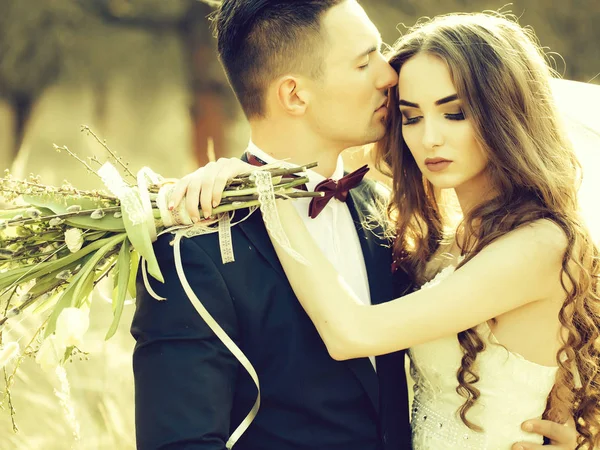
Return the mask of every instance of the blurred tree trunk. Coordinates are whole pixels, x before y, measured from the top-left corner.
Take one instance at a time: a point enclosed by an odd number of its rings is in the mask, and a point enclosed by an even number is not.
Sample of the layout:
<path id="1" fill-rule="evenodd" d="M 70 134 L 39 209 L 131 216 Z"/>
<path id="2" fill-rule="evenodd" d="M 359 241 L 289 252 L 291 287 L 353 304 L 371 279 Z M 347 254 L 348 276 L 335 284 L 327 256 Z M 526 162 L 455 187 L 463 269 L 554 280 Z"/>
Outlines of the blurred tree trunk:
<path id="1" fill-rule="evenodd" d="M 0 5 L 0 95 L 4 100 L 4 111 L 9 116 L 11 140 L 3 140 L 3 164 L 8 158 L 9 162 L 16 157 L 22 143 L 33 105 L 44 89 L 56 79 L 63 61 L 64 49 L 69 46 L 73 31 L 77 29 L 80 12 L 73 0 L 59 2 L 41 3 L 36 0 L 1 0 Z"/>
<path id="2" fill-rule="evenodd" d="M 216 54 L 216 42 L 210 30 L 210 21 L 208 17 L 214 9 L 203 3 L 197 2 L 189 11 L 184 27 L 184 36 L 190 57 L 189 68 L 190 72 L 192 95 L 192 103 L 190 111 L 193 128 L 193 152 L 195 160 L 200 167 L 209 162 L 208 147 L 208 140 L 212 139 L 214 146 L 214 157 L 218 159 L 229 154 L 226 136 L 226 129 L 230 128 L 230 122 L 235 118 L 231 110 L 235 110 L 233 94 L 227 83 L 225 75 L 218 61 Z"/>

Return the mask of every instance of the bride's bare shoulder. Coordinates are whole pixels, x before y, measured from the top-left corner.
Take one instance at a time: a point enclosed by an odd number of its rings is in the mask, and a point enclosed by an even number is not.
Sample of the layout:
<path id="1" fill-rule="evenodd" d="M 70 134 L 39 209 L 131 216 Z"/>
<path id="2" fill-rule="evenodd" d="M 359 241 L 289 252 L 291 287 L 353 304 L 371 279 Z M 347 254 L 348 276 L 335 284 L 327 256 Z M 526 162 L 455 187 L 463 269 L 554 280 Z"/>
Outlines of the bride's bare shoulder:
<path id="1" fill-rule="evenodd" d="M 563 255 L 568 245 L 568 238 L 563 229 L 556 223 L 548 219 L 540 219 L 524 225 L 506 234 L 503 238 L 499 239 L 509 241 L 511 245 L 518 247 L 524 244 L 525 248 L 533 246 L 548 256 Z"/>

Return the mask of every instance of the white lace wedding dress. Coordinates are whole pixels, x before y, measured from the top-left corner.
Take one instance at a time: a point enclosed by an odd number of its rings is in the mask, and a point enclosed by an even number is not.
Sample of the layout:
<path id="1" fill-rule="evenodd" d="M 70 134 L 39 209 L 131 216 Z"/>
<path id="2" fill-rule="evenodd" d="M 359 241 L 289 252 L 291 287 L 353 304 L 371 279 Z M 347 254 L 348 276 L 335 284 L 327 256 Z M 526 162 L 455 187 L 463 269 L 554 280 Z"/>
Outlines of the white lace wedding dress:
<path id="1" fill-rule="evenodd" d="M 545 409 L 547 398 L 554 383 L 557 368 L 544 366 L 526 360 L 521 356 L 507 350 L 496 340 L 487 324 L 478 326 L 478 331 L 487 348 L 477 356 L 476 365 L 480 380 L 476 385 L 482 395 L 467 414 L 467 419 L 483 428 L 484 432 L 475 432 L 464 425 L 457 412 L 465 399 L 455 391 L 458 384 L 456 376 L 461 362 L 462 352 L 456 335 L 413 347 L 409 351 L 412 378 L 415 382 L 411 424 L 412 430 L 413 450 L 509 450 L 513 444 L 520 441 L 542 443 L 542 437 L 521 431 L 521 423 L 528 419 L 541 417 Z M 421 288 L 425 289 L 453 272 L 454 265 L 443 270 L 431 281 Z"/>

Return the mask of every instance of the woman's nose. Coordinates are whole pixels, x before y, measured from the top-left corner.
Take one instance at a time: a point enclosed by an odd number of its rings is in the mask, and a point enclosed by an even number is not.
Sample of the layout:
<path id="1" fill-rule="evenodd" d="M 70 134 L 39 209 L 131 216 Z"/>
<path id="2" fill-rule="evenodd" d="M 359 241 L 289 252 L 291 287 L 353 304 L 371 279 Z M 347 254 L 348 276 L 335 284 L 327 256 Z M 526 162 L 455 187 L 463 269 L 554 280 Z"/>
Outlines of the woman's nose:
<path id="1" fill-rule="evenodd" d="M 425 148 L 430 149 L 443 145 L 443 135 L 441 131 L 437 125 L 436 127 L 435 121 L 429 121 L 425 120 L 425 128 L 423 138 L 423 144 Z"/>

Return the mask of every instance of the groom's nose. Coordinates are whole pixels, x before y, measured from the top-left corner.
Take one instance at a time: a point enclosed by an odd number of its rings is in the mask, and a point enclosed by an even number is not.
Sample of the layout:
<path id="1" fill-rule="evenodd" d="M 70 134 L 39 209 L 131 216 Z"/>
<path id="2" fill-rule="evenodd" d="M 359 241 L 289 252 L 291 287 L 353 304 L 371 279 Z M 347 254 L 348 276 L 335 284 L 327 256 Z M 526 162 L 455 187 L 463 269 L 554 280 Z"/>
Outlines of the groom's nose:
<path id="1" fill-rule="evenodd" d="M 398 74 L 394 68 L 386 61 L 384 59 L 383 64 L 382 73 L 378 81 L 379 82 L 377 88 L 382 90 L 391 88 L 398 84 Z"/>

